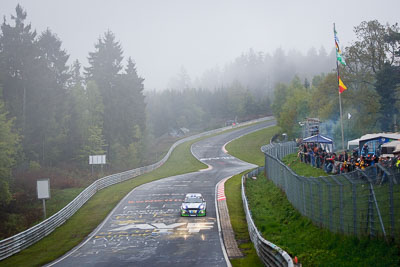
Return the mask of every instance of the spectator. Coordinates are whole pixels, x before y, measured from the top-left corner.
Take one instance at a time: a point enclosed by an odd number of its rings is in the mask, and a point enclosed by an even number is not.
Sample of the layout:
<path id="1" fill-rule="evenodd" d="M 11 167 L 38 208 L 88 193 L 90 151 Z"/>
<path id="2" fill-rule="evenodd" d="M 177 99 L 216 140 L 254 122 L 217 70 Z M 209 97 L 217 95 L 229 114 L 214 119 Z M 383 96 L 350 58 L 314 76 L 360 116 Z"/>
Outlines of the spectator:
<path id="1" fill-rule="evenodd" d="M 355 159 L 358 158 L 358 149 L 353 149 L 353 156 Z"/>
<path id="2" fill-rule="evenodd" d="M 363 156 L 367 156 L 369 152 L 369 149 L 367 144 L 365 143 L 362 149 L 361 154 Z"/>

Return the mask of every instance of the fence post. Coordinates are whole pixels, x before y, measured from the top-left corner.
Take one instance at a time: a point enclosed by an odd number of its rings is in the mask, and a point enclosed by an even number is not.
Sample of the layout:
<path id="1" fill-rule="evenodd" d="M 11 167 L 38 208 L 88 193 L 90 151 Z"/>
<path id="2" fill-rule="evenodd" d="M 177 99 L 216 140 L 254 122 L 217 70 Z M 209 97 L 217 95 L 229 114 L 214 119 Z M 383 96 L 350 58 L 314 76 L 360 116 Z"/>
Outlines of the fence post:
<path id="1" fill-rule="evenodd" d="M 328 187 L 328 204 L 329 222 L 329 228 L 333 233 L 333 219 L 332 215 L 333 211 L 332 202 L 332 188 L 331 190 L 332 184 L 326 179 L 328 178 L 323 177 L 322 178 L 326 183 Z"/>
<path id="2" fill-rule="evenodd" d="M 312 183 L 310 179 L 310 177 L 307 181 L 309 185 L 310 195 L 310 203 L 311 219 L 313 221 L 315 221 L 314 214 L 313 200 Z"/>
<path id="3" fill-rule="evenodd" d="M 320 225 L 324 224 L 323 223 L 323 197 L 322 186 L 320 182 L 318 182 L 319 192 L 319 200 L 320 216 Z"/>
<path id="4" fill-rule="evenodd" d="M 343 193 L 343 184 L 334 176 L 330 176 L 339 186 L 339 195 L 340 211 L 339 222 L 340 226 L 340 230 L 343 234 L 344 232 L 344 212 Z"/>
<path id="5" fill-rule="evenodd" d="M 264 151 L 264 158 L 265 156 L 264 164 L 265 168 L 264 169 L 264 176 L 267 177 L 267 155 Z"/>
<path id="6" fill-rule="evenodd" d="M 284 166 L 279 167 L 281 168 L 281 176 L 283 177 L 284 181 L 284 186 L 286 194 L 288 194 L 288 183 L 286 175 L 284 175 Z"/>
<path id="7" fill-rule="evenodd" d="M 373 211 L 373 207 L 372 190 L 370 186 L 369 189 L 368 205 L 367 222 L 367 232 L 368 230 L 368 224 L 370 228 L 370 234 L 371 236 L 375 236 L 374 216 Z"/>
<path id="8" fill-rule="evenodd" d="M 305 185 L 303 177 L 302 179 L 302 184 L 303 200 L 303 204 L 304 216 L 308 216 L 306 215 L 307 213 L 306 206 L 305 191 Z"/>
<path id="9" fill-rule="evenodd" d="M 357 198 L 356 189 L 356 185 L 348 175 L 349 174 L 343 174 L 346 179 L 351 183 L 352 187 L 352 194 L 353 212 L 353 231 L 354 235 L 357 235 Z"/>
<path id="10" fill-rule="evenodd" d="M 381 224 L 381 228 L 383 232 L 385 239 L 386 240 L 387 240 L 386 233 L 382 218 L 380 211 L 375 194 L 373 187 L 372 182 L 370 182 L 370 187 L 372 194 L 372 195 L 375 205 L 380 224 Z"/>

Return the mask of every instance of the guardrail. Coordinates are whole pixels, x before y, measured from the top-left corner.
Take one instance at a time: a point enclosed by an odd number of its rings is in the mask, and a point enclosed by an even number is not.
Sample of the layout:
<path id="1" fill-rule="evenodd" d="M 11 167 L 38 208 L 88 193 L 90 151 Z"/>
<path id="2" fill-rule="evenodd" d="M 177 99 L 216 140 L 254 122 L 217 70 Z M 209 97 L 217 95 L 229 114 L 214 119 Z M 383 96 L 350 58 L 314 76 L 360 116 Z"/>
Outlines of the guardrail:
<path id="1" fill-rule="evenodd" d="M 232 128 L 232 126 L 228 126 L 187 137 L 178 141 L 173 144 L 166 155 L 158 162 L 150 165 L 119 173 L 107 176 L 97 180 L 90 185 L 85 189 L 73 200 L 62 209 L 47 219 L 36 225 L 20 233 L 0 241 L 0 261 L 26 248 L 42 239 L 53 231 L 67 220 L 98 191 L 109 186 L 125 181 L 154 170 L 163 165 L 177 146 L 185 142 L 209 135 L 219 133 Z M 267 117 L 239 124 L 238 127 L 268 120 L 273 117 Z"/>
<path id="2" fill-rule="evenodd" d="M 378 164 L 362 170 L 320 177 L 304 177 L 296 174 L 280 160 L 286 155 L 298 151 L 294 142 L 279 143 L 263 146 L 261 150 L 265 153 L 265 160 L 266 176 L 282 189 L 293 206 L 303 215 L 311 219 L 315 224 L 328 229 L 333 232 L 358 236 L 384 237 L 386 239 L 399 240 L 400 232 L 400 171 L 393 169 L 389 170 Z"/>
<path id="3" fill-rule="evenodd" d="M 249 234 L 257 253 L 259 257 L 266 266 L 287 266 L 291 267 L 295 265 L 294 264 L 292 259 L 287 252 L 283 250 L 279 247 L 272 243 L 264 239 L 256 227 L 252 218 L 250 208 L 249 210 L 247 198 L 245 192 L 245 184 L 246 178 L 256 176 L 260 172 L 264 171 L 264 167 L 258 167 L 258 168 L 242 176 L 241 187 L 242 199 L 247 221 Z"/>

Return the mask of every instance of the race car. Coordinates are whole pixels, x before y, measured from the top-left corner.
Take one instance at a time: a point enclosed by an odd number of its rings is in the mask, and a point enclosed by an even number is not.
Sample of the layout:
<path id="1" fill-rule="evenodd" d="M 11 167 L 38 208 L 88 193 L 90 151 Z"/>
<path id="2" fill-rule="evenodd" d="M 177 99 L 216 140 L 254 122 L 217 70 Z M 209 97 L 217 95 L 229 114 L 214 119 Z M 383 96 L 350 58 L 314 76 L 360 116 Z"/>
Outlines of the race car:
<path id="1" fill-rule="evenodd" d="M 185 197 L 184 201 L 181 206 L 181 216 L 206 216 L 206 202 L 203 197 L 200 193 L 187 193 Z"/>

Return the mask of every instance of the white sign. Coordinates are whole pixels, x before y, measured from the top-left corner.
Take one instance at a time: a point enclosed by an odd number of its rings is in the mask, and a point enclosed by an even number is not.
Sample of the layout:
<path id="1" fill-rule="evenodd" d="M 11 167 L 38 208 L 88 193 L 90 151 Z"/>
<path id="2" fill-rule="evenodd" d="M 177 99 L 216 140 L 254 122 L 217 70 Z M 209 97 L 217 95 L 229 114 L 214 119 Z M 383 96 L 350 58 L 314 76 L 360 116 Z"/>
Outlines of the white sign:
<path id="1" fill-rule="evenodd" d="M 38 199 L 49 199 L 50 197 L 50 184 L 49 179 L 39 179 L 41 180 L 37 180 L 37 191 Z"/>
<path id="2" fill-rule="evenodd" d="M 90 156 L 89 157 L 89 163 L 90 165 L 95 164 L 106 164 L 106 155 L 92 155 Z"/>

